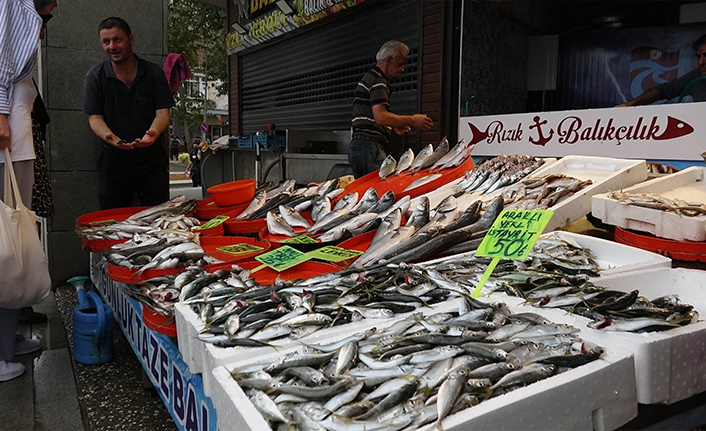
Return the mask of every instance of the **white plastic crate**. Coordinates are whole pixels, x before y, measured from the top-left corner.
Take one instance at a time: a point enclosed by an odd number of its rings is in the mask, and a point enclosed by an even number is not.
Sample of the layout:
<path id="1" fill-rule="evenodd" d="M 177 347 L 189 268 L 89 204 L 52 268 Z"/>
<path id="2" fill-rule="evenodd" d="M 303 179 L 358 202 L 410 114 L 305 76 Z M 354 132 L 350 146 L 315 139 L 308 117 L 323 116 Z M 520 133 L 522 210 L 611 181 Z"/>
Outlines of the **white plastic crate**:
<path id="1" fill-rule="evenodd" d="M 614 430 L 637 416 L 633 359 L 629 354 L 607 351 L 601 359 L 487 401 L 448 417 L 443 422 L 443 430 L 454 431 L 473 429 L 512 430 Z M 288 350 L 275 355 L 268 355 L 257 360 L 241 360 L 214 369 L 212 375 L 214 383 L 211 397 L 218 414 L 219 428 L 229 429 L 266 431 L 270 429 L 267 423 L 256 410 L 246 395 L 231 376 L 229 372 L 253 364 L 271 362 L 281 355 L 294 350 Z M 524 307 L 508 304 L 516 312 L 524 311 Z M 421 429 L 434 430 L 434 424 Z M 583 338 L 587 341 L 594 342 L 587 337 Z M 583 331 L 577 335 L 584 336 Z M 334 341 L 337 337 L 328 339 Z"/>
<path id="2" fill-rule="evenodd" d="M 606 194 L 592 196 L 592 212 L 594 216 L 601 219 L 605 223 L 623 228 L 645 232 L 664 238 L 676 240 L 706 241 L 706 215 L 690 217 L 681 215 L 674 212 L 622 204 L 616 200 L 612 199 Z M 671 199 L 677 198 L 689 202 L 694 201 L 706 203 L 706 184 L 704 180 L 706 168 L 700 167 L 691 167 L 682 171 L 648 181 L 621 190 L 626 193 L 652 193 Z M 621 189 L 610 189 L 616 191 Z"/>
<path id="3" fill-rule="evenodd" d="M 610 351 L 634 355 L 637 399 L 640 404 L 670 404 L 683 400 L 706 390 L 706 322 L 700 321 L 694 324 L 662 331 L 642 334 L 596 330 L 586 327 L 590 320 L 580 316 L 572 315 L 561 309 L 548 309 L 524 306 L 526 310 L 541 314 L 553 321 L 570 324 L 581 329 L 581 336 L 603 346 Z M 612 275 L 593 281 L 598 285 L 613 289 L 627 292 L 637 289 L 641 295 L 652 299 L 669 294 L 677 294 L 682 301 L 690 304 L 703 315 L 706 311 L 706 272 L 695 270 L 661 268 L 652 270 Z M 521 304 L 520 298 L 501 298 L 510 304 Z M 492 298 L 500 300 L 500 294 L 493 294 Z"/>

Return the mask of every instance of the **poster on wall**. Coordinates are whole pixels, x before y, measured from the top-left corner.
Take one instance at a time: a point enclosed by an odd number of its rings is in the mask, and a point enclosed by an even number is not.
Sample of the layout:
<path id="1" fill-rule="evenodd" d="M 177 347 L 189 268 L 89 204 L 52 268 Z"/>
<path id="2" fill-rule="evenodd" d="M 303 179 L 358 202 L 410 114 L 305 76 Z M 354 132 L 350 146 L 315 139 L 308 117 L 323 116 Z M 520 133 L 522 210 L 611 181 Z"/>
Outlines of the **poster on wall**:
<path id="1" fill-rule="evenodd" d="M 461 117 L 459 121 L 459 137 L 476 146 L 473 152 L 473 156 L 493 156 L 503 154 L 527 154 L 543 157 L 558 157 L 571 154 L 578 155 L 665 160 L 701 160 L 701 152 L 706 150 L 703 138 L 706 134 L 706 102 L 697 103 L 583 110 L 530 113 L 484 116 Z"/>
<path id="2" fill-rule="evenodd" d="M 363 2 L 365 0 L 232 0 L 239 11 L 241 24 L 233 24 L 234 31 L 226 35 L 226 46 L 228 56 L 237 53 L 295 30 L 329 16 L 351 8 Z"/>
<path id="3" fill-rule="evenodd" d="M 618 32 L 614 31 L 593 31 L 561 36 L 559 40 L 559 58 L 555 109 L 582 109 L 611 107 L 628 101 L 659 84 L 671 81 L 697 68 L 696 60 L 692 46 L 693 42 L 706 33 L 706 24 L 690 24 L 684 25 L 622 30 Z M 691 102 L 688 95 L 683 102 Z"/>

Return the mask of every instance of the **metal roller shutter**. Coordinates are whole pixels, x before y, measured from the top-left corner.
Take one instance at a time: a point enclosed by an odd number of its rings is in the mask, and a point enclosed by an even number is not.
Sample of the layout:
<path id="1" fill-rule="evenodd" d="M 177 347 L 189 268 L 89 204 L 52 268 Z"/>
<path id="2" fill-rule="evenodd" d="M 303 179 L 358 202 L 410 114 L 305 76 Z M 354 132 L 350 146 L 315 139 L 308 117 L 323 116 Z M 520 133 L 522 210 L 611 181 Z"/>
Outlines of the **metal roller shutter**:
<path id="1" fill-rule="evenodd" d="M 399 114 L 411 114 L 418 111 L 417 79 L 417 52 L 420 10 L 418 2 L 382 2 L 293 37 L 241 56 L 241 97 L 242 129 L 245 134 L 266 129 L 268 123 L 275 123 L 278 129 L 350 130 L 353 93 L 358 80 L 374 64 L 376 51 L 385 41 L 393 39 L 402 41 L 411 49 L 404 75 L 392 83 L 392 110 Z"/>

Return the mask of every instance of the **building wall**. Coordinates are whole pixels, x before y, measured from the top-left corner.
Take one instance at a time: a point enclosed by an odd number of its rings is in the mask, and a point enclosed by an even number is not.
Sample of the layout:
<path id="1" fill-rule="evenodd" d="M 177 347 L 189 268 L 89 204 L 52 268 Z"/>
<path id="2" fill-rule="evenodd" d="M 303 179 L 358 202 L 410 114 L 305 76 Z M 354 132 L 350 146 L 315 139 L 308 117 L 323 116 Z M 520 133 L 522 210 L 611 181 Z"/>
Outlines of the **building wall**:
<path id="1" fill-rule="evenodd" d="M 527 92 L 528 36 L 534 35 L 534 30 L 527 24 L 530 20 L 530 2 L 489 2 L 464 2 L 461 79 L 461 94 L 460 101 L 462 113 L 469 98 L 474 97 L 470 104 L 470 115 L 483 115 L 489 113 L 480 100 L 485 101 L 494 114 L 524 112 L 526 106 Z"/>
<path id="2" fill-rule="evenodd" d="M 51 120 L 47 131 L 48 148 L 47 155 L 56 209 L 48 224 L 48 249 L 50 269 L 54 285 L 62 284 L 70 277 L 88 272 L 88 253 L 81 251 L 81 243 L 74 231 L 76 218 L 83 214 L 99 210 L 97 164 L 100 142 L 89 128 L 87 118 L 81 111 L 84 76 L 90 67 L 106 59 L 98 39 L 97 28 L 101 21 L 110 16 L 119 16 L 128 22 L 135 37 L 134 52 L 143 58 L 161 65 L 167 52 L 166 34 L 168 7 L 168 0 L 62 0 L 53 12 L 54 18 L 48 25 L 47 37 L 41 51 L 40 86 Z"/>

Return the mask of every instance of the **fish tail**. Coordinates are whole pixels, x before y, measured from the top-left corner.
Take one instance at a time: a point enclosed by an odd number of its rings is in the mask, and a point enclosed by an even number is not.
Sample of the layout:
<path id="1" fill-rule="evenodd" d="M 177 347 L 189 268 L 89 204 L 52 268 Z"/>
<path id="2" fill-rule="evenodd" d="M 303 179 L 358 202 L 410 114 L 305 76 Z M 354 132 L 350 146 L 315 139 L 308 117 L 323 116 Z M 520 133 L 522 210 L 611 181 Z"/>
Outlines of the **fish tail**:
<path id="1" fill-rule="evenodd" d="M 278 349 L 282 347 L 283 346 L 272 344 L 267 344 L 267 346 L 272 348 L 276 351 L 280 351 Z"/>

